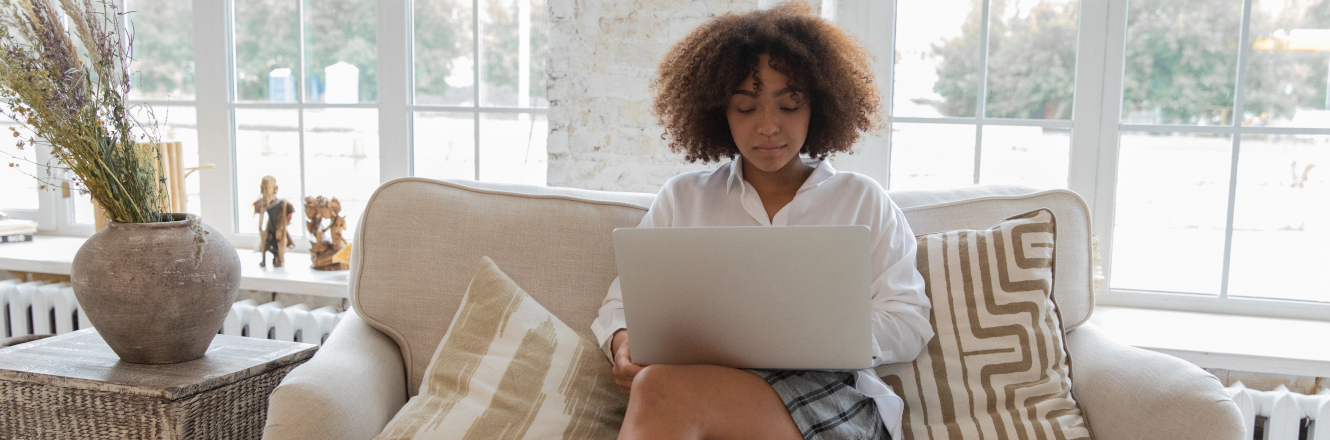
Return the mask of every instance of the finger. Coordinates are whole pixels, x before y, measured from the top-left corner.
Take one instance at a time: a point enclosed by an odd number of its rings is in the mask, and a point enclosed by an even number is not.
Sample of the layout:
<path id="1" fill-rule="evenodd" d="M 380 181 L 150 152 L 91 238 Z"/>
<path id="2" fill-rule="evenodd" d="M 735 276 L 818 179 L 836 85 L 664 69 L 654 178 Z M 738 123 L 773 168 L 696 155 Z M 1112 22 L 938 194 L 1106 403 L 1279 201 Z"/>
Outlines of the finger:
<path id="1" fill-rule="evenodd" d="M 625 347 L 622 347 L 618 353 L 616 353 L 615 360 L 616 367 L 621 368 L 627 365 L 634 365 L 631 361 L 630 355 L 625 343 Z"/>
<path id="2" fill-rule="evenodd" d="M 631 363 L 627 363 L 622 366 L 623 374 L 625 376 L 631 381 L 644 367 Z"/>

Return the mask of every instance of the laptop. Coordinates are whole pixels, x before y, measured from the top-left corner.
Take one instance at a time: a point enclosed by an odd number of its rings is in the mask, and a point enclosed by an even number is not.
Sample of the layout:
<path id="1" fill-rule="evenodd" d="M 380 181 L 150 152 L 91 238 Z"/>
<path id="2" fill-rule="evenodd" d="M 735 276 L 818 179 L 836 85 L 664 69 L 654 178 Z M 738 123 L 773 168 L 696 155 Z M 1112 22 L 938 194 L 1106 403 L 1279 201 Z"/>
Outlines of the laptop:
<path id="1" fill-rule="evenodd" d="M 796 226 L 778 227 L 622 228 L 614 230 L 615 248 L 633 362 L 640 364 L 710 364 L 737 368 L 847 370 L 868 369 L 873 363 L 871 331 L 871 278 L 869 260 L 869 229 L 865 226 Z"/>

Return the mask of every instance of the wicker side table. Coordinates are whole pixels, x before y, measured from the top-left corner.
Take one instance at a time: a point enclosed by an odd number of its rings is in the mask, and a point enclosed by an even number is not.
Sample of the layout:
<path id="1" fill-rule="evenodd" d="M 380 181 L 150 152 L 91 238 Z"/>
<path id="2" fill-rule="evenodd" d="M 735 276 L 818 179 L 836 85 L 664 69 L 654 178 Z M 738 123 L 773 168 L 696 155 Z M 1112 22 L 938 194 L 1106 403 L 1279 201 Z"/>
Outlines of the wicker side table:
<path id="1" fill-rule="evenodd" d="M 148 365 L 122 362 L 91 328 L 0 350 L 0 438 L 49 439 L 260 439 L 265 422 L 269 395 L 289 371 L 308 360 L 317 349 L 315 345 L 219 335 L 215 338 L 203 359 L 178 364 Z"/>

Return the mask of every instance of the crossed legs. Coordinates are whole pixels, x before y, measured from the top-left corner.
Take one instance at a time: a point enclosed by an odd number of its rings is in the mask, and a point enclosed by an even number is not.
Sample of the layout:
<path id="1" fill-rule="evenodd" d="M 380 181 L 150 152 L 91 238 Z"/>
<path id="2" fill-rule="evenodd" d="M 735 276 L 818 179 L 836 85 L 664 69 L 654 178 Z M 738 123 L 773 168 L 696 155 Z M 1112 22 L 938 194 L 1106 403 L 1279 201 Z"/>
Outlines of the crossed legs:
<path id="1" fill-rule="evenodd" d="M 634 377 L 627 411 L 619 440 L 678 439 L 717 440 L 742 439 L 800 440 L 802 436 L 776 392 L 761 378 L 747 371 L 711 365 L 677 366 L 647 366 Z"/>

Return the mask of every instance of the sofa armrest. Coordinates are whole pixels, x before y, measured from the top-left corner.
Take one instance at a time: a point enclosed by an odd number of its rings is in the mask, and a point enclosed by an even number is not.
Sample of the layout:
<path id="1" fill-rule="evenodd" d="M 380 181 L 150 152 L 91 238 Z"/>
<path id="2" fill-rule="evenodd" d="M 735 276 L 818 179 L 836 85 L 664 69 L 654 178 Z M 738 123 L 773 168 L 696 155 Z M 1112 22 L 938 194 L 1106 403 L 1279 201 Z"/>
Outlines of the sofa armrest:
<path id="1" fill-rule="evenodd" d="M 1083 411 L 1094 438 L 1098 440 L 1186 439 L 1205 440 L 1242 440 L 1245 427 L 1238 407 L 1224 391 L 1220 382 L 1212 375 L 1192 364 L 1174 357 L 1124 345 L 1111 340 L 1100 328 L 1088 323 L 1069 333 L 1067 340 L 1072 362 L 1073 391 Z"/>
<path id="2" fill-rule="evenodd" d="M 313 358 L 290 372 L 271 395 L 263 439 L 371 439 L 379 433 L 407 401 L 404 364 L 398 346 L 388 336 L 369 326 L 353 312 L 348 312 Z"/>

